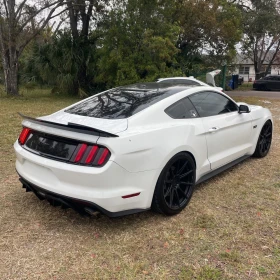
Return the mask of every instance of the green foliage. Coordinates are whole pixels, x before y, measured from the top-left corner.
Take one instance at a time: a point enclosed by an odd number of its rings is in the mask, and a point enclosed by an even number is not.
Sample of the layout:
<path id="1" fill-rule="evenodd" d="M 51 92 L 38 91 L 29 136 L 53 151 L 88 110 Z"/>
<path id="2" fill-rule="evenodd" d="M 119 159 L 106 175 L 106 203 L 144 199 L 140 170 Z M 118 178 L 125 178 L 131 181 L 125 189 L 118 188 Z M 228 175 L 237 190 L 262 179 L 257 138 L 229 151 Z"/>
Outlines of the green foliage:
<path id="1" fill-rule="evenodd" d="M 179 55 L 179 59 L 182 71 L 187 74 L 189 70 L 193 70 L 196 64 L 204 63 L 215 67 L 227 61 L 229 63 L 235 55 L 235 45 L 241 38 L 242 33 L 241 26 L 241 14 L 236 5 L 231 4 L 224 0 L 195 1 L 187 0 L 183 0 L 180 5 L 178 11 L 181 30 L 177 44 L 178 48 L 182 51 Z M 205 57 L 201 57 L 201 53 L 205 53 Z"/>
<path id="2" fill-rule="evenodd" d="M 280 49 L 280 21 L 279 0 L 252 0 L 247 2 L 251 3 L 249 8 L 242 9 L 243 13 L 243 21 L 244 37 L 242 41 L 242 50 L 246 57 L 249 57 L 253 59 L 256 73 L 260 73 L 265 60 L 269 63 L 269 66 L 271 66 L 277 54 Z"/>
<path id="3" fill-rule="evenodd" d="M 279 34 L 279 23 L 280 25 L 279 11 L 277 8 L 277 0 L 263 0 L 261 1 L 251 0 L 252 9 L 247 10 L 243 12 L 243 16 L 246 34 L 248 34 L 248 37 L 261 36 L 265 34 L 270 35 L 274 35 Z"/>
<path id="4" fill-rule="evenodd" d="M 100 59 L 98 65 L 99 75 L 95 81 L 105 83 L 110 87 L 111 86 L 142 81 L 152 81 L 159 77 L 181 74 L 177 66 L 176 55 L 179 52 L 175 45 L 176 37 L 178 33 L 179 29 L 178 25 L 170 23 L 166 14 L 165 16 L 167 1 L 163 1 L 162 5 L 158 5 L 158 1 L 149 1 L 129 0 L 124 6 L 120 6 L 119 9 L 112 10 L 103 25 L 103 35 L 99 42 L 100 48 L 99 55 Z"/>
<path id="5" fill-rule="evenodd" d="M 87 45 L 82 48 L 77 48 L 77 42 L 73 41 L 70 32 L 66 30 L 57 33 L 56 35 L 52 36 L 52 39 L 44 44 L 34 42 L 29 53 L 25 55 L 22 61 L 22 79 L 24 82 L 35 81 L 41 84 L 46 84 L 55 88 L 54 92 L 64 93 L 66 92 L 70 94 L 73 93 L 73 88 L 78 81 L 78 74 L 79 68 L 83 61 L 86 61 L 88 70 L 85 78 L 89 81 L 91 80 L 94 74 L 94 65 L 95 61 L 94 56 L 94 47 L 92 46 L 88 47 Z"/>
<path id="6" fill-rule="evenodd" d="M 21 60 L 21 81 L 26 82 L 35 81 L 39 84 L 46 84 L 53 87 L 53 92 L 66 92 L 76 94 L 80 92 L 92 93 L 107 88 L 132 83 L 154 81 L 158 78 L 165 77 L 201 74 L 219 67 L 226 61 L 230 61 L 235 54 L 235 46 L 241 35 L 240 22 L 240 11 L 234 4 L 230 4 L 225 0 L 194 1 L 190 0 L 149 0 L 113 0 L 110 9 L 104 10 L 98 19 L 93 19 L 89 36 L 73 36 L 73 30 L 64 29 L 53 35 L 48 30 L 40 35 L 41 39 L 33 42 L 26 50 Z"/>

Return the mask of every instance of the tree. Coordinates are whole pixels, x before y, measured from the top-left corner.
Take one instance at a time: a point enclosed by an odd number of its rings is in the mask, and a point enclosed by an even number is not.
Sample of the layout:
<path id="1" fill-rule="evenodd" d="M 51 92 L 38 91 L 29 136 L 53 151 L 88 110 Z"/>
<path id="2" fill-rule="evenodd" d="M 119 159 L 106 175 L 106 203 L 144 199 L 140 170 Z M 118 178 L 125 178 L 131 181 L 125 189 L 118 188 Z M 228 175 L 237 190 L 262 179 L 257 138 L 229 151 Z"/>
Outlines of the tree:
<path id="1" fill-rule="evenodd" d="M 98 35 L 98 22 L 106 12 L 105 1 L 68 0 L 64 6 L 60 13 L 63 14 L 64 28 L 60 28 L 53 32 L 51 38 L 46 43 L 42 44 L 36 39 L 32 44 L 31 51 L 24 55 L 22 74 L 26 79 L 34 79 L 38 82 L 42 82 L 54 86 L 53 91 L 60 92 L 83 96 L 94 92 L 93 83 L 93 78 L 95 74 L 96 66 L 96 42 Z M 46 33 L 45 29 L 42 33 Z"/>
<path id="2" fill-rule="evenodd" d="M 106 14 L 106 4 L 110 1 L 106 0 L 71 0 L 67 2 L 68 15 L 71 33 L 72 35 L 72 43 L 71 48 L 76 59 L 78 63 L 76 65 L 77 69 L 76 76 L 73 76 L 73 85 L 72 90 L 73 94 L 77 95 L 81 89 L 86 92 L 90 91 L 90 86 L 93 78 L 91 69 L 89 69 L 92 56 L 92 50 L 95 48 L 96 36 L 93 34 L 92 29 L 96 29 L 101 17 Z"/>
<path id="3" fill-rule="evenodd" d="M 179 54 L 179 59 L 182 71 L 186 73 L 193 68 L 195 63 L 199 62 L 204 57 L 211 60 L 212 64 L 221 65 L 223 62 L 231 60 L 235 53 L 235 45 L 241 38 L 242 33 L 241 24 L 241 14 L 235 3 L 229 3 L 223 0 L 194 1 L 190 0 L 179 0 L 177 16 L 181 28 L 177 43 L 177 47 L 182 51 Z"/>
<path id="4" fill-rule="evenodd" d="M 105 84 L 109 87 L 142 81 L 153 81 L 157 78 L 181 74 L 176 58 L 178 50 L 175 45 L 179 31 L 178 25 L 170 20 L 172 13 L 172 5 L 173 1 L 165 0 L 161 1 L 153 0 L 127 0 L 114 3 L 114 9 L 112 9 L 100 27 L 101 36 L 98 41 L 98 51 L 99 56 L 98 67 L 98 75 L 95 79 L 96 83 Z"/>
<path id="5" fill-rule="evenodd" d="M 83 62 L 85 50 L 83 49 L 78 52 L 74 43 L 70 30 L 64 29 L 66 30 L 60 30 L 54 34 L 43 43 L 39 40 L 33 41 L 29 47 L 27 52 L 24 53 L 21 60 L 21 70 L 20 72 L 22 80 L 29 81 L 35 81 L 40 84 L 45 84 L 53 87 L 52 92 L 61 93 L 65 93 L 75 95 L 85 96 L 85 92 L 80 87 L 80 81 L 78 80 L 80 68 Z M 87 49 L 86 68 L 87 66 L 86 77 L 82 77 L 83 81 L 88 80 L 87 89 L 90 87 L 92 78 L 94 76 L 96 68 L 96 61 L 95 56 L 96 50 L 93 44 Z M 95 39 L 89 36 L 89 41 L 94 41 Z M 78 93 L 74 91 L 78 89 Z"/>
<path id="6" fill-rule="evenodd" d="M 280 49 L 280 19 L 279 4 L 277 0 L 252 0 L 247 2 L 247 4 L 242 6 L 243 15 L 244 35 L 242 42 L 242 51 L 245 56 L 252 59 L 254 63 L 254 67 L 257 79 L 262 71 L 266 76 L 270 68 L 276 59 Z M 265 70 L 263 66 L 264 63 L 268 64 Z"/>
<path id="7" fill-rule="evenodd" d="M 8 95 L 18 95 L 18 77 L 19 59 L 24 49 L 31 41 L 34 38 L 46 27 L 49 21 L 61 13 L 62 12 L 57 12 L 57 8 L 64 4 L 64 0 L 40 0 L 29 2 L 26 0 L 22 0 L 16 3 L 16 0 L 2 0 L 0 3 L 0 50 L 3 67 L 4 75 L 5 89 Z M 41 18 L 37 19 L 38 15 Z"/>

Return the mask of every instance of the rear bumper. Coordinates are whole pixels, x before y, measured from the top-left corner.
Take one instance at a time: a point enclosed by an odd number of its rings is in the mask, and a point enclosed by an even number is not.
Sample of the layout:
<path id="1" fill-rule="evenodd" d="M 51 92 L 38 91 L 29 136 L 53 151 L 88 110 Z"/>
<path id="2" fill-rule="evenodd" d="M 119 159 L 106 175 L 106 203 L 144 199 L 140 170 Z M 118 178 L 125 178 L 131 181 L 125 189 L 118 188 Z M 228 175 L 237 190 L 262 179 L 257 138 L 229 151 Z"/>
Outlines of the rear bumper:
<path id="1" fill-rule="evenodd" d="M 20 177 L 19 180 L 22 184 L 26 191 L 27 192 L 31 191 L 41 200 L 46 200 L 53 206 L 61 206 L 63 209 L 70 208 L 81 214 L 94 214 L 94 212 L 100 212 L 110 217 L 117 217 L 132 214 L 138 213 L 147 210 L 145 209 L 133 209 L 116 212 L 111 212 L 91 202 L 78 199 L 61 195 L 48 191 L 37 186 Z"/>
<path id="2" fill-rule="evenodd" d="M 111 217 L 114 217 L 142 211 L 150 208 L 154 190 L 158 175 L 158 170 L 153 170 L 142 172 L 129 172 L 111 160 L 104 166 L 99 168 L 75 165 L 57 161 L 39 156 L 24 149 L 16 142 L 14 146 L 17 158 L 16 161 L 16 169 L 24 186 L 26 186 L 36 194 L 40 193 L 48 195 L 51 201 L 57 198 L 70 202 L 70 207 L 75 209 L 76 204 L 80 211 L 80 206 L 84 204 Z M 122 197 L 140 192 L 138 196 L 127 198 Z"/>

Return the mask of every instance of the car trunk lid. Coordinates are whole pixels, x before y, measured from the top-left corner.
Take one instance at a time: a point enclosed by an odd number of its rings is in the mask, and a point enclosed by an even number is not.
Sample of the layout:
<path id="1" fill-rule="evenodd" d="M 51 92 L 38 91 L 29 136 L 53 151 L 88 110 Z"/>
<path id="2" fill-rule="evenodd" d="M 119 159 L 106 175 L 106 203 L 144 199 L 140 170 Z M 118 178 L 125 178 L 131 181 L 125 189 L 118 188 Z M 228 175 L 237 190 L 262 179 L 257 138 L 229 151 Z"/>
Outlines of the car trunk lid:
<path id="1" fill-rule="evenodd" d="M 108 160 L 110 156 L 110 152 L 106 147 L 97 144 L 97 140 L 101 137 L 106 138 L 113 138 L 118 137 L 118 135 L 87 126 L 73 123 L 54 122 L 41 119 L 43 118 L 37 119 L 19 114 L 24 118 L 22 123 L 24 128 L 18 140 L 20 145 L 25 149 L 38 155 L 56 160 L 77 164 L 96 166 L 103 166 Z"/>
<path id="2" fill-rule="evenodd" d="M 68 124 L 70 123 L 78 125 L 86 126 L 94 129 L 113 134 L 117 134 L 118 133 L 126 130 L 128 126 L 128 122 L 127 119 L 111 119 L 97 118 L 91 117 L 72 114 L 68 113 L 64 111 L 59 111 L 55 113 L 47 116 L 41 117 L 39 118 L 40 120 L 49 121 L 62 124 Z"/>
<path id="3" fill-rule="evenodd" d="M 29 145 L 25 146 L 28 150 L 55 157 L 56 149 L 58 154 L 63 153 L 63 149 L 71 150 L 80 143 L 87 143 L 90 145 L 96 144 L 99 138 L 114 138 L 119 136 L 112 132 L 124 130 L 127 128 L 127 119 L 116 120 L 114 128 L 112 124 L 114 120 L 104 120 L 102 127 L 101 121 L 97 121 L 93 118 L 92 122 L 89 121 L 90 117 L 76 116 L 78 117 L 67 114 L 71 116 L 63 117 L 63 114 L 55 114 L 48 116 L 37 118 L 28 117 L 19 113 L 19 114 L 23 119 L 22 123 L 23 127 L 29 128 L 31 132 L 30 133 Z M 66 155 L 64 159 L 69 159 Z M 76 141 L 74 145 L 72 141 Z"/>

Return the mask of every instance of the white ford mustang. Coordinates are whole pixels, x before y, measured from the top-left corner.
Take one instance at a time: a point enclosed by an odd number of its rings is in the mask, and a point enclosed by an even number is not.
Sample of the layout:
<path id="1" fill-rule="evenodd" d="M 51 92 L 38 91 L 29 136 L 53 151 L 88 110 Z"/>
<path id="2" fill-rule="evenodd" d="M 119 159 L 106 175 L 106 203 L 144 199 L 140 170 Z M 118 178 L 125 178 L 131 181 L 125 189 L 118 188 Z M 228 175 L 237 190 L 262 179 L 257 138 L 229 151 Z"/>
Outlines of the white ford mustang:
<path id="1" fill-rule="evenodd" d="M 220 70 L 216 70 L 206 74 L 206 79 L 207 83 L 205 83 L 193 77 L 194 76 L 188 77 L 174 77 L 164 78 L 160 78 L 156 81 L 159 83 L 169 83 L 175 85 L 183 84 L 184 85 L 196 85 L 207 86 L 211 85 L 216 89 L 223 92 L 223 88 L 221 87 L 217 87 L 215 83 L 215 76 L 216 76 L 222 71 Z"/>
<path id="2" fill-rule="evenodd" d="M 93 214 L 97 211 L 112 217 L 143 211 L 151 208 L 156 211 L 168 215 L 178 214 L 190 201 L 195 185 L 228 168 L 250 156 L 265 157 L 269 151 L 271 145 L 273 125 L 270 110 L 261 107 L 235 103 L 231 98 L 211 86 L 174 86 L 163 83 L 147 83 L 130 85 L 109 90 L 88 98 L 53 114 L 35 119 L 24 116 L 22 133 L 14 145 L 17 157 L 16 168 L 24 188 L 28 191 L 32 191 L 41 199 L 46 199 L 52 204 L 72 208 L 80 212 Z"/>

